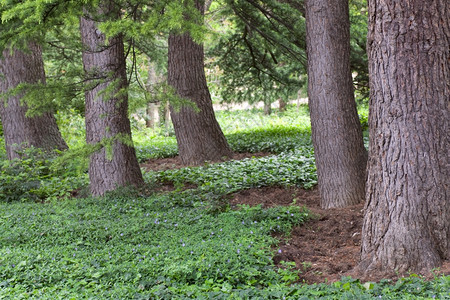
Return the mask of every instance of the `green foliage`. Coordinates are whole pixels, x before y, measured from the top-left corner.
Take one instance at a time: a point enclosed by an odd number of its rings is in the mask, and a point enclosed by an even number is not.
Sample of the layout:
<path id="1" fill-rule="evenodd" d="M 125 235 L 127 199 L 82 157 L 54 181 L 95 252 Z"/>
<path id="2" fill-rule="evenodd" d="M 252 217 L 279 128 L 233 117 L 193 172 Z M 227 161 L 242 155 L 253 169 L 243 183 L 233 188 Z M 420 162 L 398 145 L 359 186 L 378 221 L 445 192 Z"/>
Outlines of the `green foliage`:
<path id="1" fill-rule="evenodd" d="M 136 140 L 135 145 L 136 152 L 138 160 L 142 162 L 149 159 L 154 158 L 158 158 L 173 157 L 178 154 L 178 149 L 176 139 L 173 137 L 164 137 L 158 136 L 142 137 L 139 133 L 132 136 Z"/>
<path id="2" fill-rule="evenodd" d="M 309 285 L 294 283 L 300 275 L 291 262 L 285 262 L 280 269 L 274 266 L 273 256 L 280 251 L 273 233 L 288 235 L 293 226 L 300 226 L 312 216 L 308 211 L 295 205 L 265 209 L 260 206 L 251 207 L 243 205 L 232 211 L 228 205 L 227 194 L 247 188 L 269 185 L 300 186 L 309 187 L 316 183 L 312 149 L 310 145 L 307 110 L 304 106 L 299 112 L 291 107 L 287 112 L 266 117 L 261 111 L 231 112 L 218 112 L 219 119 L 234 147 L 240 147 L 243 151 L 267 149 L 280 154 L 261 158 L 255 158 L 145 174 L 149 189 L 155 188 L 162 181 L 169 181 L 175 184 L 176 191 L 144 196 L 142 192 L 120 189 L 101 198 L 70 198 L 68 193 L 87 184 L 86 174 L 78 171 L 84 170 L 80 155 L 69 151 L 66 157 L 51 158 L 34 149 L 24 153 L 24 159 L 11 162 L 1 161 L 0 192 L 2 196 L 0 203 L 0 299 L 266 299 L 374 299 L 450 299 L 450 277 L 440 276 L 428 282 L 414 275 L 396 282 L 364 283 L 348 277 L 332 284 Z M 176 154 L 176 140 L 172 137 L 163 137 L 148 130 L 135 133 L 136 144 L 146 151 L 140 157 L 156 156 L 165 157 Z M 82 119 L 60 114 L 58 120 L 65 127 L 63 134 L 69 140 L 73 151 L 85 151 L 80 146 L 84 138 Z M 196 188 L 182 190 L 187 184 Z M 58 163 L 65 160 L 65 167 Z"/>
<path id="3" fill-rule="evenodd" d="M 85 143 L 86 137 L 84 118 L 76 112 L 74 108 L 64 111 L 60 111 L 55 115 L 59 129 L 63 138 L 69 147 L 70 148 L 81 148 Z"/>
<path id="4" fill-rule="evenodd" d="M 301 106 L 299 109 L 294 106 L 289 105 L 286 112 L 280 113 L 275 113 L 270 116 L 264 115 L 262 110 L 258 109 L 238 111 L 220 111 L 216 112 L 216 117 L 225 135 L 232 150 L 236 152 L 252 152 L 250 153 L 263 152 L 280 153 L 286 151 L 292 151 L 298 148 L 306 147 L 310 148 L 311 146 L 309 114 L 306 106 Z M 175 157 L 178 153 L 176 141 L 173 136 L 167 137 L 166 134 L 172 132 L 173 128 L 170 128 L 168 132 L 161 128 L 154 129 L 144 128 L 142 126 L 135 128 L 133 135 L 136 151 L 139 161 L 144 161 L 151 158 Z"/>
<path id="5" fill-rule="evenodd" d="M 1 172 L 0 175 L 0 193 L 1 195 L 0 202 L 27 201 L 45 201 L 71 197 L 71 192 L 87 183 L 87 178 L 69 169 L 63 169 L 55 170 L 52 166 L 55 158 L 35 148 L 28 148 L 21 153 L 22 159 L 6 160 L 0 161 Z"/>
<path id="6" fill-rule="evenodd" d="M 65 299 L 134 299 L 283 299 L 371 299 L 375 298 L 390 299 L 449 299 L 450 277 L 438 277 L 428 282 L 414 275 L 400 280 L 396 283 L 386 280 L 379 283 L 364 283 L 348 277 L 331 284 L 291 284 L 298 273 L 292 270 L 289 262 L 280 271 L 274 268 L 272 257 L 278 250 L 276 240 L 270 234 L 279 227 L 287 233 L 293 225 L 300 225 L 309 218 L 309 212 L 298 207 L 279 207 L 266 209 L 244 206 L 234 211 L 229 210 L 213 215 L 208 213 L 207 204 L 191 194 L 164 194 L 142 197 L 118 191 L 101 198 L 73 199 L 46 204 L 34 203 L 0 203 L 0 298 Z M 182 199 L 186 205 L 179 205 Z"/>
<path id="7" fill-rule="evenodd" d="M 268 209 L 243 207 L 237 211 L 228 211 L 215 215 L 207 214 L 206 204 L 196 203 L 197 199 L 187 194 L 182 195 L 186 203 L 194 202 L 195 206 L 180 206 L 169 195 L 156 195 L 145 198 L 137 198 L 115 193 L 101 199 L 74 199 L 47 205 L 28 203 L 1 205 L 0 250 L 0 297 L 13 297 L 30 293 L 36 297 L 73 296 L 79 297 L 128 298 L 138 295 L 156 295 L 161 288 L 166 287 L 170 289 L 180 286 L 200 285 L 207 291 L 237 288 L 247 286 L 266 286 L 277 283 L 282 284 L 283 279 L 273 267 L 271 258 L 276 240 L 269 234 L 279 227 L 287 231 L 291 226 L 300 224 L 308 218 L 308 212 L 297 207 L 289 207 Z"/>
<path id="8" fill-rule="evenodd" d="M 239 152 L 267 152 L 278 153 L 295 150 L 296 148 L 309 147 L 309 152 L 312 152 L 310 134 L 297 129 L 298 128 L 283 127 L 274 127 L 270 129 L 260 129 L 241 132 L 229 135 L 227 135 L 228 142 L 233 150 Z"/>
<path id="9" fill-rule="evenodd" d="M 177 187 L 186 183 L 194 184 L 200 187 L 202 191 L 217 194 L 228 194 L 239 190 L 257 187 L 278 185 L 291 186 L 297 185 L 309 188 L 317 183 L 314 160 L 312 156 L 312 152 L 309 147 L 290 152 L 284 152 L 276 156 L 271 156 L 259 158 L 244 159 L 239 161 L 232 161 L 216 164 L 207 165 L 202 167 L 194 167 L 163 171 L 157 174 L 156 177 L 159 181 L 166 181 L 173 182 Z"/>
<path id="10" fill-rule="evenodd" d="M 220 78 L 221 84 L 216 87 L 221 96 L 223 102 L 240 102 L 247 101 L 252 103 L 257 101 L 272 102 L 281 97 L 285 100 L 297 94 L 298 89 L 303 84 L 298 77 L 306 72 L 304 66 L 306 61 L 305 32 L 305 19 L 297 8 L 283 2 L 270 0 L 262 2 L 256 1 L 226 1 L 226 6 L 222 10 L 222 17 L 221 22 L 230 28 L 215 44 L 208 54 L 216 58 L 211 60 L 211 68 L 218 67 L 223 73 Z"/>
<path id="11" fill-rule="evenodd" d="M 368 112 L 368 110 L 360 110 L 359 113 L 359 118 L 361 125 L 363 131 L 367 131 L 369 127 Z"/>
<path id="12" fill-rule="evenodd" d="M 366 49 L 366 42 L 368 23 L 367 0 L 351 0 L 349 4 L 350 32 L 350 42 L 351 46 L 350 57 L 350 61 L 352 72 L 355 75 L 353 79 L 356 90 L 356 99 L 359 104 L 368 103 L 369 93 L 368 59 Z"/>
<path id="13" fill-rule="evenodd" d="M 225 110 L 216 112 L 216 117 L 222 129 L 226 135 L 242 132 L 249 132 L 253 130 L 258 131 L 269 130 L 270 132 L 274 128 L 279 128 L 283 127 L 287 129 L 289 128 L 307 133 L 310 132 L 310 127 L 309 110 L 307 105 L 302 105 L 298 106 L 294 105 L 287 105 L 286 110 L 287 111 L 281 112 L 275 109 L 273 114 L 269 116 L 265 115 L 262 109 L 255 109 L 236 111 L 227 111 Z M 274 129 L 275 132 L 278 129 Z"/>

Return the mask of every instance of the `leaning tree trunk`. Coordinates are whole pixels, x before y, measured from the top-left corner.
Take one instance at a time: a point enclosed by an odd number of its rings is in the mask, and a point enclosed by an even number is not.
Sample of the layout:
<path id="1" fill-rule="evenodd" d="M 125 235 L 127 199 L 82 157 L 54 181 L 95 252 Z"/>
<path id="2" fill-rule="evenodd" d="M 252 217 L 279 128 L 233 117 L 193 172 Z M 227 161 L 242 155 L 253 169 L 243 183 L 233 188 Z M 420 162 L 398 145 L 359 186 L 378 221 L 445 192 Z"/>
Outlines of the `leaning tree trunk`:
<path id="1" fill-rule="evenodd" d="M 55 149 L 62 150 L 67 149 L 67 146 L 61 135 L 57 125 L 56 120 L 52 112 L 47 112 L 38 116 L 30 117 L 26 117 L 27 105 L 21 102 L 24 91 L 17 95 L 9 97 L 6 102 L 0 96 L 0 114 L 3 126 L 6 148 L 8 159 L 20 158 L 20 150 L 31 146 L 44 149 L 46 151 L 51 151 Z M 38 83 L 45 84 L 46 80 L 44 70 L 44 66 L 41 47 L 36 43 L 29 43 L 27 52 L 16 50 L 12 53 L 8 50 L 3 50 L 3 56 L 0 60 L 0 94 L 14 88 L 21 83 L 26 83 L 31 84 Z"/>
<path id="2" fill-rule="evenodd" d="M 128 116 L 128 103 L 126 70 L 123 41 L 121 35 L 108 39 L 98 28 L 98 23 L 93 19 L 97 19 L 102 15 L 109 17 L 119 17 L 118 11 L 112 1 L 101 2 L 101 7 L 95 17 L 87 13 L 80 19 L 80 26 L 82 41 L 85 48 L 83 52 L 83 63 L 88 83 L 85 94 L 86 102 L 86 138 L 88 144 L 96 146 L 100 148 L 91 155 L 89 168 L 90 186 L 92 195 L 102 195 L 107 191 L 113 190 L 120 186 L 130 185 L 139 186 L 143 184 L 143 179 L 132 142 L 130 122 Z"/>
<path id="3" fill-rule="evenodd" d="M 421 272 L 440 266 L 444 259 L 450 259 L 450 197 L 448 187 L 450 175 L 448 150 L 449 144 L 449 110 L 450 80 L 449 61 L 450 19 L 448 2 L 444 0 L 429 0 L 381 1 L 369 0 L 369 22 L 368 43 L 370 86 L 370 114 L 369 118 L 370 138 L 366 206 L 363 226 L 361 259 L 360 268 L 369 275 L 374 270 L 388 273 Z"/>
<path id="4" fill-rule="evenodd" d="M 200 164 L 206 161 L 214 161 L 219 160 L 224 157 L 231 157 L 232 153 L 221 129 L 215 117 L 210 94 L 207 86 L 204 68 L 204 51 L 202 46 L 193 41 L 189 34 L 170 34 L 169 39 L 168 80 L 169 85 L 173 86 L 180 97 L 192 101 L 200 111 L 196 112 L 192 107 L 185 106 L 178 110 L 171 106 L 171 115 L 179 150 L 179 155 L 183 163 L 188 164 Z M 196 7 L 203 13 L 204 8 L 202 1 L 196 0 Z"/>
<path id="5" fill-rule="evenodd" d="M 349 58 L 350 50 L 349 17 L 348 0 L 306 0 L 306 7 L 307 49 L 308 59 L 308 91 L 312 133 L 322 208 L 344 207 L 364 201 L 367 153 L 363 143 L 362 132 L 357 113 L 353 89 Z"/>

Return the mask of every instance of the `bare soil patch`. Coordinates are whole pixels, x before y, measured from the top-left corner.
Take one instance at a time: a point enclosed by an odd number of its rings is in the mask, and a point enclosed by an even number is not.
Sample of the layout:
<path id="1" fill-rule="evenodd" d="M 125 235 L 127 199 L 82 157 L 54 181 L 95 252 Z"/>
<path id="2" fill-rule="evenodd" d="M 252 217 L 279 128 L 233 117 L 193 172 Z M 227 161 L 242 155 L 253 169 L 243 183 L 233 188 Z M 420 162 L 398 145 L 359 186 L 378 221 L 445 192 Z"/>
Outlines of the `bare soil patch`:
<path id="1" fill-rule="evenodd" d="M 269 207 L 292 204 L 295 198 L 295 205 L 308 208 L 315 217 L 301 226 L 294 227 L 289 236 L 276 236 L 281 240 L 278 248 L 282 251 L 274 257 L 274 262 L 278 267 L 282 267 L 281 261 L 295 262 L 297 268 L 300 272 L 300 282 L 311 284 L 315 283 L 332 282 L 339 280 L 344 276 L 351 276 L 355 278 L 359 278 L 363 281 L 378 281 L 384 278 L 388 279 L 397 280 L 398 276 L 387 277 L 385 273 L 378 273 L 374 272 L 368 277 L 364 278 L 355 270 L 359 260 L 363 214 L 363 204 L 356 205 L 345 208 L 324 210 L 320 208 L 320 196 L 317 187 L 310 190 L 300 188 L 270 187 L 264 187 L 240 191 L 230 196 L 230 206 L 236 210 L 238 204 L 244 204 L 252 206 L 260 204 L 264 207 Z M 140 165 L 145 168 L 156 171 L 186 167 L 187 165 L 182 164 L 178 157 L 161 159 L 152 159 Z M 266 156 L 272 153 L 235 153 L 232 159 L 240 159 Z M 445 261 L 437 274 L 450 275 L 450 261 Z M 169 191 L 174 189 L 173 184 L 168 183 L 160 187 L 161 191 Z M 422 274 L 427 278 L 431 279 L 434 274 Z M 194 186 L 187 185 L 183 189 L 196 188 Z"/>
<path id="2" fill-rule="evenodd" d="M 260 204 L 264 207 L 271 207 L 279 205 L 290 205 L 296 198 L 295 205 L 306 206 L 316 216 L 301 226 L 294 227 L 290 236 L 277 236 L 281 242 L 279 246 L 281 252 L 274 257 L 274 262 L 278 267 L 282 267 L 280 261 L 295 262 L 297 269 L 301 271 L 300 276 L 300 282 L 304 282 L 309 284 L 327 282 L 333 282 L 339 280 L 344 276 L 350 276 L 366 281 L 377 281 L 386 278 L 386 274 L 373 272 L 369 278 L 362 278 L 355 268 L 359 261 L 363 215 L 363 204 L 356 205 L 344 208 L 324 210 L 319 207 L 320 197 L 317 187 L 310 190 L 306 190 L 299 188 L 266 187 L 256 189 L 246 190 L 235 193 L 230 201 L 231 207 L 235 207 L 239 204 L 246 204 L 251 206 Z M 450 275 L 450 262 L 446 261 L 440 270 L 440 274 Z M 427 278 L 432 278 L 434 274 L 423 274 Z M 397 276 L 386 279 L 398 280 Z"/>

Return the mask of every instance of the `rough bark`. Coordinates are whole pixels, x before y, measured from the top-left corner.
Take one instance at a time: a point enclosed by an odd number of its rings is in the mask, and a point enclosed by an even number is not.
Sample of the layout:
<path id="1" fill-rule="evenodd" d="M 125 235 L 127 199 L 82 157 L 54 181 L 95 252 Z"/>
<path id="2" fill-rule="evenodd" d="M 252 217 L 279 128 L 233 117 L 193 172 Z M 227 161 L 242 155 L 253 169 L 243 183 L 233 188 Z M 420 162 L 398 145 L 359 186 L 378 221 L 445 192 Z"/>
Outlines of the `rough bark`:
<path id="1" fill-rule="evenodd" d="M 308 91 L 312 133 L 322 208 L 344 207 L 358 203 L 364 200 L 365 190 L 367 151 L 364 147 L 361 126 L 358 118 L 354 96 L 349 59 L 350 49 L 348 0 L 306 0 L 306 7 L 307 49 L 308 59 Z"/>
<path id="2" fill-rule="evenodd" d="M 179 155 L 183 163 L 188 164 L 200 164 L 206 161 L 216 161 L 226 157 L 231 157 L 232 153 L 221 129 L 215 117 L 210 94 L 207 86 L 204 68 L 204 53 L 203 46 L 193 41 L 189 34 L 170 34 L 169 39 L 168 80 L 169 85 L 173 86 L 180 97 L 187 99 L 195 103 L 200 112 L 195 112 L 192 108 L 185 106 L 178 111 L 171 107 L 171 115 L 179 150 Z M 196 1 L 197 8 L 203 13 L 204 8 L 202 1 Z"/>
<path id="3" fill-rule="evenodd" d="M 449 58 L 450 18 L 448 1 L 442 0 L 423 1 L 417 0 L 393 1 L 379 1 L 369 0 L 369 22 L 368 45 L 370 85 L 370 113 L 369 117 L 370 137 L 366 206 L 363 227 L 360 269 L 368 274 L 374 269 L 384 272 L 422 272 L 440 266 L 443 259 L 450 259 L 450 197 L 448 189 L 450 175 L 448 150 L 449 142 L 449 99 L 450 91 Z"/>
<path id="4" fill-rule="evenodd" d="M 83 57 L 83 62 L 88 84 L 85 94 L 86 104 L 86 139 L 88 144 L 93 145 L 108 144 L 112 147 L 107 152 L 108 146 L 103 146 L 97 151 L 91 155 L 89 168 L 90 188 L 93 195 L 102 195 L 107 191 L 113 190 L 118 187 L 128 185 L 140 186 L 144 183 L 134 148 L 131 141 L 131 129 L 128 115 L 128 98 L 126 90 L 127 86 L 126 69 L 122 36 L 117 36 L 107 40 L 105 36 L 97 27 L 98 23 L 87 13 L 80 19 L 80 28 L 82 40 L 84 46 Z M 104 16 L 112 18 L 119 16 L 112 1 L 110 2 L 101 2 L 101 7 L 95 17 Z M 128 139 L 127 143 L 123 139 Z"/>
<path id="5" fill-rule="evenodd" d="M 26 117 L 27 105 L 21 102 L 23 92 L 18 95 L 9 97 L 6 102 L 2 97 L 0 101 L 0 114 L 3 126 L 6 148 L 8 159 L 20 158 L 20 150 L 31 146 L 44 149 L 46 151 L 50 151 L 55 149 L 64 150 L 68 148 L 61 135 L 52 112 L 47 112 L 39 116 L 30 117 Z M 12 53 L 8 50 L 3 50 L 3 56 L 0 60 L 0 93 L 4 93 L 22 83 L 30 83 L 28 84 L 40 83 L 45 84 L 45 80 L 44 66 L 41 47 L 35 43 L 28 43 L 28 52 L 16 50 Z"/>

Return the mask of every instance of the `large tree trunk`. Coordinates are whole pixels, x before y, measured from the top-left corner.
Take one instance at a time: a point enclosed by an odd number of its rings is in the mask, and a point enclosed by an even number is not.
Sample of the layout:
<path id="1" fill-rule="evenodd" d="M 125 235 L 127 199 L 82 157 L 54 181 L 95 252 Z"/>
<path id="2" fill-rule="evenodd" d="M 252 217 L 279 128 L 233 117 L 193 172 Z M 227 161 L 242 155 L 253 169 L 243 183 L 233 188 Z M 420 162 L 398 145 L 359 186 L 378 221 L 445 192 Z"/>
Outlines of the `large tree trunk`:
<path id="1" fill-rule="evenodd" d="M 180 97 L 187 99 L 195 103 L 200 112 L 195 112 L 192 108 L 185 106 L 178 111 L 171 107 L 171 115 L 179 150 L 179 155 L 183 163 L 188 164 L 200 164 L 206 161 L 216 161 L 226 156 L 231 157 L 232 153 L 214 114 L 211 97 L 206 82 L 204 67 L 204 55 L 203 46 L 198 44 L 193 41 L 189 34 L 170 34 L 169 39 L 168 80 L 169 85 L 173 86 Z M 197 8 L 202 12 L 204 8 L 202 1 L 196 1 Z"/>
<path id="2" fill-rule="evenodd" d="M 344 207 L 358 203 L 364 200 L 367 153 L 363 143 L 362 132 L 357 113 L 353 89 L 349 58 L 350 48 L 348 0 L 306 0 L 306 7 L 307 49 L 308 57 L 308 91 L 313 143 L 315 154 L 322 208 Z"/>
<path id="3" fill-rule="evenodd" d="M 98 23 L 87 14 L 80 21 L 80 26 L 82 41 L 85 48 L 83 52 L 83 63 L 88 82 L 87 90 L 85 94 L 86 102 L 86 135 L 87 143 L 91 145 L 103 145 L 100 149 L 91 155 L 89 168 L 90 186 L 92 195 L 102 195 L 107 191 L 113 190 L 120 186 L 130 185 L 139 186 L 143 184 L 143 179 L 132 143 L 130 122 L 128 118 L 128 106 L 126 69 L 122 36 L 117 36 L 107 40 L 104 34 L 97 27 Z M 101 7 L 96 18 L 102 15 L 109 17 L 118 17 L 118 11 L 111 0 L 110 2 L 101 2 Z"/>
<path id="4" fill-rule="evenodd" d="M 9 97 L 6 102 L 0 96 L 0 114 L 3 126 L 7 155 L 9 159 L 19 158 L 21 149 L 33 146 L 49 151 L 56 149 L 63 150 L 67 149 L 67 145 L 63 140 L 57 125 L 56 120 L 52 112 L 47 112 L 39 116 L 30 117 L 26 117 L 27 105 L 21 102 L 23 92 L 18 95 Z M 4 93 L 22 83 L 30 83 L 28 84 L 40 83 L 45 84 L 45 80 L 44 66 L 41 47 L 35 43 L 29 43 L 27 52 L 16 50 L 11 54 L 9 50 L 3 50 L 3 56 L 0 60 L 0 93 Z"/>
<path id="5" fill-rule="evenodd" d="M 448 52 L 450 27 L 449 3 L 444 0 L 429 0 L 381 1 L 369 0 L 369 26 L 368 41 L 370 88 L 370 141 L 366 205 L 362 236 L 361 269 L 369 275 L 373 269 L 387 273 L 412 271 L 416 272 L 427 271 L 441 265 L 443 259 L 450 259 L 450 197 L 448 187 L 450 175 L 448 150 L 449 144 L 449 106 L 450 84 Z"/>

